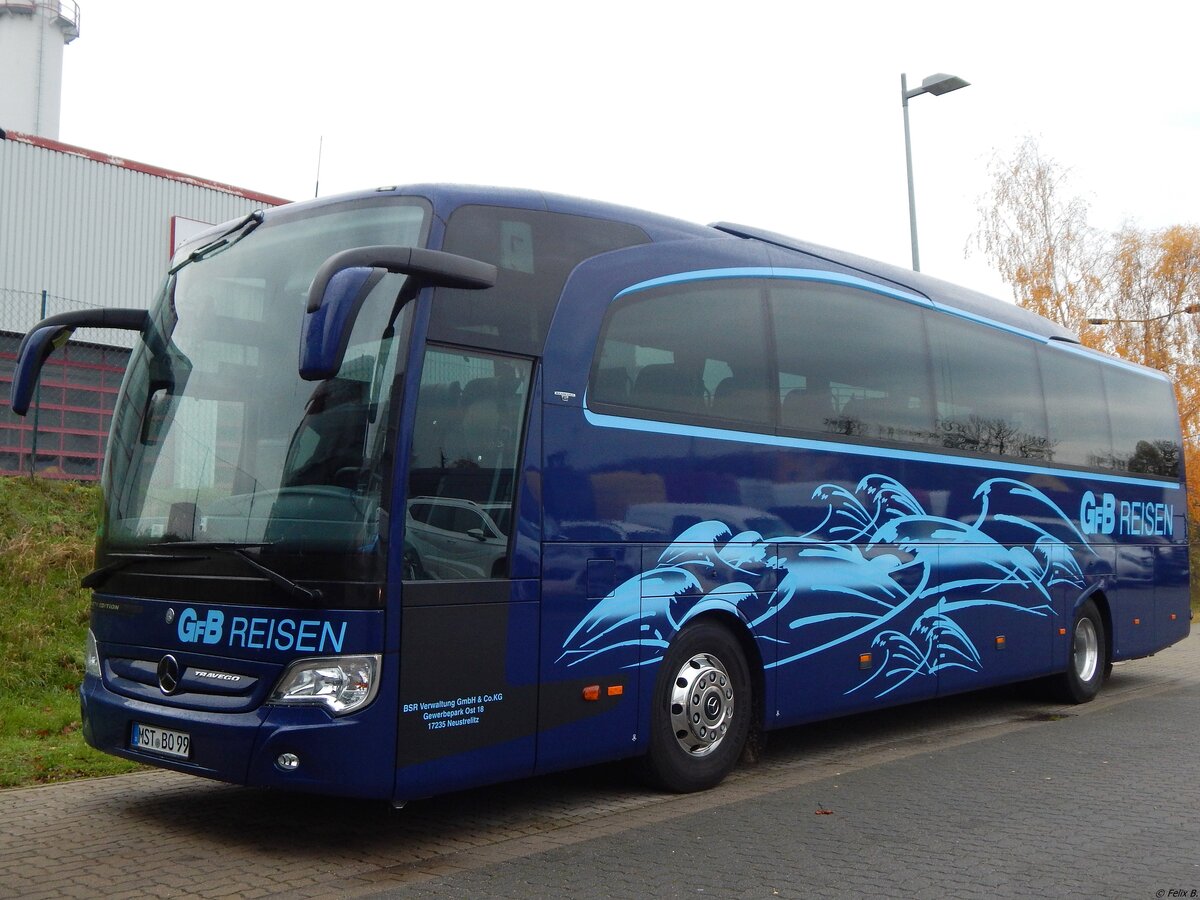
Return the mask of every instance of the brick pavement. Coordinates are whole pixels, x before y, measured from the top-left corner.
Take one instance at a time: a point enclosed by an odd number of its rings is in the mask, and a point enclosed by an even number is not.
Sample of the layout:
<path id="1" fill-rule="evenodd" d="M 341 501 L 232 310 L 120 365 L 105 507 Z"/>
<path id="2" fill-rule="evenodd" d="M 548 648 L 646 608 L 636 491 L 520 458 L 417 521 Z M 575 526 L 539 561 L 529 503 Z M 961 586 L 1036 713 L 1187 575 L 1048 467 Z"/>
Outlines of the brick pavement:
<path id="1" fill-rule="evenodd" d="M 1196 750 L 1200 683 L 1142 694 L 1135 702 L 1078 715 L 1062 714 L 945 745 L 935 738 L 915 753 L 897 746 L 889 759 L 861 760 L 852 751 L 838 772 L 797 784 L 788 779 L 751 797 L 651 823 L 644 818 L 600 839 L 444 873 L 425 881 L 389 885 L 370 894 L 389 897 L 831 897 L 864 896 L 936 898 L 1067 897 L 1152 898 L 1161 890 L 1200 891 L 1200 766 Z"/>
<path id="2" fill-rule="evenodd" d="M 602 767 L 421 801 L 397 812 L 378 804 L 252 791 L 160 771 L 0 793 L 0 896 L 250 897 L 399 896 L 837 896 L 867 892 L 891 896 L 1046 895 L 1153 896 L 1156 889 L 1200 889 L 1200 789 L 1200 637 L 1195 636 L 1152 659 L 1121 664 L 1100 699 L 1083 707 L 1050 707 L 1004 689 L 790 730 L 774 737 L 762 761 L 709 792 L 681 797 L 657 794 L 635 785 L 623 766 Z M 819 803 L 833 814 L 813 815 Z"/>

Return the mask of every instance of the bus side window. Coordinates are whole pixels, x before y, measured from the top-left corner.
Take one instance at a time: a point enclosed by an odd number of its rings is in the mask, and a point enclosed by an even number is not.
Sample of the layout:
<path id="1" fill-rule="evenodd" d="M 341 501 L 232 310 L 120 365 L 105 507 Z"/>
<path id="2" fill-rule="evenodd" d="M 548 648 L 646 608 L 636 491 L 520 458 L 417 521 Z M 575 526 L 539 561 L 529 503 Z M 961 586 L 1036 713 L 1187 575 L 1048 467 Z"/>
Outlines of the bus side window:
<path id="1" fill-rule="evenodd" d="M 921 309 L 901 301 L 876 296 L 857 288 L 806 281 L 777 281 L 771 285 L 770 307 L 777 351 L 781 427 L 787 430 L 811 431 L 898 442 L 929 443 L 934 437 L 928 356 Z"/>
<path id="2" fill-rule="evenodd" d="M 626 369 L 618 366 L 604 368 L 598 371 L 594 388 L 596 396 L 607 402 L 622 404 L 627 401 L 632 385 L 631 379 Z"/>
<path id="3" fill-rule="evenodd" d="M 1039 362 L 1043 378 L 1049 433 L 1049 457 L 1053 462 L 1071 465 L 1111 468 L 1113 458 L 1112 439 L 1100 362 L 1051 345 L 1039 348 Z"/>
<path id="4" fill-rule="evenodd" d="M 1113 435 L 1114 467 L 1133 472 L 1169 477 L 1178 477 L 1181 449 L 1181 438 L 1173 413 L 1172 387 L 1164 381 L 1156 381 L 1112 365 L 1108 365 L 1102 370 Z"/>
<path id="5" fill-rule="evenodd" d="M 932 314 L 930 319 L 935 357 L 942 360 L 938 399 L 939 418 L 938 427 L 944 447 L 993 455 L 1045 460 L 1051 457 L 1041 382 L 1034 344 L 1030 341 L 992 329 L 955 319 L 945 314 Z"/>
<path id="6" fill-rule="evenodd" d="M 780 417 L 782 425 L 787 428 L 815 431 L 828 431 L 837 413 L 834 403 L 832 393 L 827 383 L 819 386 L 815 381 L 809 386 L 789 389 L 783 397 Z"/>
<path id="7" fill-rule="evenodd" d="M 608 313 L 588 389 L 589 403 L 619 407 L 622 414 L 696 423 L 769 429 L 774 422 L 774 406 L 768 381 L 767 348 L 761 285 L 752 278 L 679 283 L 632 294 L 615 302 Z"/>
<path id="8" fill-rule="evenodd" d="M 640 370 L 634 383 L 630 400 L 633 406 L 694 415 L 704 413 L 705 388 L 703 382 L 697 374 L 676 363 L 646 365 Z"/>
<path id="9" fill-rule="evenodd" d="M 749 372 L 734 370 L 729 366 L 723 367 L 732 372 L 721 379 L 711 393 L 710 413 L 715 417 L 733 420 L 745 420 L 765 422 L 771 419 L 769 390 L 764 380 L 765 372 L 756 369 Z"/>

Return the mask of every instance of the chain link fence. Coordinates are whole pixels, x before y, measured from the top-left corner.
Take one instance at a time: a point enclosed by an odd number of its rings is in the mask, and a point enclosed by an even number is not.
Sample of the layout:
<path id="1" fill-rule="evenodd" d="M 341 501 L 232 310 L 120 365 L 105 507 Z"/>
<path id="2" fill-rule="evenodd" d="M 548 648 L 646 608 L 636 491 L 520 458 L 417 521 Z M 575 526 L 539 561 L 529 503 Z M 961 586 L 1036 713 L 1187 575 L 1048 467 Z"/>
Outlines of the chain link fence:
<path id="1" fill-rule="evenodd" d="M 99 478 L 115 400 L 135 338 L 129 332 L 107 329 L 79 329 L 65 346 L 55 351 L 43 368 L 34 402 L 25 418 L 14 415 L 8 405 L 17 352 L 23 334 L 45 316 L 93 306 L 53 294 L 0 288 L 0 475 L 32 474 L 49 478 L 95 480 Z"/>

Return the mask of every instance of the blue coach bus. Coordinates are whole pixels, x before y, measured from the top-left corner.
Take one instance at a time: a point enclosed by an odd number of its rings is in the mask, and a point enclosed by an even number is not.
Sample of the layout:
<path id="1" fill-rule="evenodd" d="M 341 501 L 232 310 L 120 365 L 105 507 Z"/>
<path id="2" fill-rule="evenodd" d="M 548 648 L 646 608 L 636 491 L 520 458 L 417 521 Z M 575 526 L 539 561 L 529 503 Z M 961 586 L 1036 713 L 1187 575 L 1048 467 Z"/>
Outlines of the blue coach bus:
<path id="1" fill-rule="evenodd" d="M 732 769 L 752 733 L 1009 682 L 1040 680 L 1060 700 L 1084 703 L 1097 693 L 1114 661 L 1146 656 L 1187 636 L 1190 623 L 1181 435 L 1170 382 L 1159 373 L 1084 349 L 1070 332 L 1023 310 L 912 272 L 743 226 L 692 224 L 619 207 L 532 192 L 436 185 L 394 188 L 279 207 L 212 230 L 181 250 L 152 309 L 69 313 L 44 320 L 25 337 L 13 381 L 13 410 L 26 411 L 42 361 L 78 326 L 116 326 L 140 333 L 115 410 L 103 479 L 104 511 L 98 542 L 81 702 L 85 740 L 107 753 L 227 782 L 401 801 L 621 757 L 641 757 L 654 780 L 676 792 L 710 787 Z"/>

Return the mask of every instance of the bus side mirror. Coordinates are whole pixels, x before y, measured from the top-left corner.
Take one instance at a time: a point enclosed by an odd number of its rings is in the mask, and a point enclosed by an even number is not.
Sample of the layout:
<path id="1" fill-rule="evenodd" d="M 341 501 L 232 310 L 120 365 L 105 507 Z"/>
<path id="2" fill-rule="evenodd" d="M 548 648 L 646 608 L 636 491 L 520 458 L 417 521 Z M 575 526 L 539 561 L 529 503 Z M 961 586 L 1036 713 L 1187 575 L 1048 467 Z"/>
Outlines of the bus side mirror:
<path id="1" fill-rule="evenodd" d="M 303 319 L 300 346 L 299 373 L 304 380 L 314 381 L 332 378 L 340 368 L 354 323 L 365 299 L 385 274 L 384 270 L 368 267 L 353 267 L 339 270 L 330 277 L 314 310 L 311 301 Z"/>
<path id="2" fill-rule="evenodd" d="M 40 372 L 45 361 L 54 350 L 66 343 L 74 329 L 47 326 L 33 329 L 22 342 L 22 351 L 18 357 L 11 387 L 10 406 L 15 415 L 24 416 L 28 411 Z"/>
<path id="3" fill-rule="evenodd" d="M 113 308 L 69 312 L 48 317 L 36 325 L 22 338 L 16 361 L 10 395 L 10 407 L 16 415 L 23 416 L 27 413 L 43 365 L 52 352 L 66 343 L 77 327 L 97 327 L 139 331 L 145 335 L 149 327 L 150 317 L 146 310 Z"/>
<path id="4" fill-rule="evenodd" d="M 392 246 L 371 246 L 342 251 L 328 258 L 318 270 L 310 287 L 300 339 L 299 372 L 303 380 L 316 381 L 333 377 L 340 368 L 355 321 L 365 299 L 386 273 L 405 274 L 418 286 L 439 286 L 470 289 L 484 289 L 495 285 L 497 269 L 491 264 L 452 254 L 420 248 Z"/>

